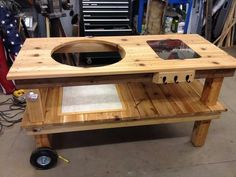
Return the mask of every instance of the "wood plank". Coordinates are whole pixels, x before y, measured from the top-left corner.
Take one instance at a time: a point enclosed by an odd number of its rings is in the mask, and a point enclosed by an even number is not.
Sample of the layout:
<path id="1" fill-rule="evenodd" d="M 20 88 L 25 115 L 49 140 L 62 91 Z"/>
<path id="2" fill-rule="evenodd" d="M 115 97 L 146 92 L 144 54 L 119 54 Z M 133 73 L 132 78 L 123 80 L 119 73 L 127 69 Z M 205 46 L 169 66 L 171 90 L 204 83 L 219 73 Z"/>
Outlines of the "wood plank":
<path id="1" fill-rule="evenodd" d="M 99 120 L 106 121 L 114 120 L 116 121 L 120 121 L 125 118 L 139 119 L 140 117 L 137 109 L 133 100 L 132 96 L 128 90 L 128 86 L 126 85 L 118 85 L 118 92 L 123 94 L 120 94 L 122 104 L 124 105 L 124 109 L 119 111 L 109 111 L 85 113 L 69 114 L 61 114 L 61 102 L 62 97 L 61 93 L 62 89 L 60 88 L 50 88 L 49 93 L 51 98 L 49 100 L 47 104 L 47 112 L 46 117 L 45 124 L 58 124 L 62 122 L 65 123 L 76 122 L 80 122 L 101 121 Z"/>
<path id="2" fill-rule="evenodd" d="M 202 83 L 199 81 L 195 82 L 194 82 L 190 85 L 191 89 L 195 90 L 198 95 L 201 96 L 203 88 Z M 218 101 L 215 105 L 211 105 L 209 106 L 208 104 L 208 108 L 214 112 L 215 111 L 222 110 L 227 111 L 227 109 L 222 103 Z"/>
<path id="3" fill-rule="evenodd" d="M 144 87 L 143 83 L 129 83 L 128 86 L 129 86 L 129 90 L 132 95 L 135 102 L 137 108 L 141 117 L 151 117 L 155 116 L 159 114 L 155 107 L 154 106 L 148 95 L 148 94 L 144 88 Z"/>
<path id="4" fill-rule="evenodd" d="M 172 115 L 176 115 L 177 113 L 181 113 L 180 109 L 177 107 L 175 105 L 171 99 L 169 94 L 168 94 L 164 92 L 163 94 L 163 90 L 162 90 L 160 85 L 156 85 L 152 83 L 145 83 L 144 86 L 144 88 L 147 92 L 149 97 L 150 97 L 153 104 L 157 111 L 158 111 L 159 115 L 167 115 L 171 116 Z"/>
<path id="5" fill-rule="evenodd" d="M 50 126 L 88 124 L 107 123 L 129 121 L 148 120 L 153 118 L 158 119 L 167 118 L 167 119 L 176 117 L 199 116 L 213 114 L 218 114 L 223 111 L 225 111 L 224 107 L 217 106 L 219 107 L 210 108 L 202 103 L 200 100 L 200 93 L 197 93 L 196 90 L 192 89 L 191 85 L 196 84 L 194 83 L 186 83 L 163 85 L 158 85 L 151 83 L 140 83 L 118 84 L 117 89 L 124 109 L 117 111 L 94 112 L 71 114 L 61 114 L 61 94 L 62 88 L 49 88 L 48 93 L 46 114 L 45 121 L 41 124 L 28 121 L 28 116 L 24 117 L 23 124 L 22 126 L 26 128 L 34 126 L 35 127 Z"/>
<path id="6" fill-rule="evenodd" d="M 195 75 L 195 79 L 206 78 L 224 77 L 230 77 L 234 76 L 235 70 L 236 69 L 220 69 L 218 70 L 202 70 L 196 71 Z"/>
<path id="7" fill-rule="evenodd" d="M 59 78 L 50 78 L 38 79 L 34 79 L 16 80 L 16 87 L 19 89 L 24 88 L 22 89 L 29 88 L 38 88 L 53 87 L 74 86 L 82 85 L 107 84 L 117 84 L 131 82 L 152 82 L 153 76 L 153 74 L 132 74 L 128 75 L 127 74 L 123 75 L 119 75 L 99 76 L 81 77 Z M 223 69 L 218 69 L 220 70 L 202 70 L 196 71 L 195 79 L 204 78 L 209 77 L 207 78 L 222 77 L 231 77 L 234 75 L 235 69 L 231 69 L 227 70 Z"/>
<path id="8" fill-rule="evenodd" d="M 130 82 L 151 82 L 152 80 L 153 74 L 133 74 L 129 75 L 117 75 L 101 76 L 81 77 L 60 78 L 51 78 L 37 79 L 17 80 L 15 81 L 16 83 L 17 88 L 35 88 L 54 87 L 73 86 L 86 85 L 90 85 L 107 84 L 111 83 L 112 84 L 116 84 Z"/>
<path id="9" fill-rule="evenodd" d="M 148 34 L 162 34 L 160 33 L 164 31 L 162 31 L 163 17 L 165 11 L 166 5 L 166 3 L 162 1 L 156 1 L 158 0 L 148 2 L 149 6 L 147 6 L 147 13 L 145 29 L 145 33 Z"/>
<path id="10" fill-rule="evenodd" d="M 32 125 L 37 126 L 41 126 L 45 123 L 41 121 L 42 122 L 31 122 L 29 116 L 27 109 L 26 109 L 23 115 L 23 118 L 21 123 L 21 127 L 24 128 L 28 127 Z"/>
<path id="11" fill-rule="evenodd" d="M 28 127 L 26 128 L 27 132 L 27 134 L 32 135 L 48 134 L 59 133 L 69 132 L 80 131 L 92 130 L 105 129 L 114 128 L 129 127 L 138 126 L 151 125 L 164 124 L 186 122 L 208 120 L 219 119 L 220 115 L 221 114 L 212 114 L 208 115 L 204 114 L 206 115 L 193 116 L 179 117 L 175 117 L 167 118 L 169 117 L 157 118 L 146 119 L 142 120 L 142 119 L 130 121 L 112 122 L 102 122 L 98 123 L 82 124 L 73 124 L 57 125 L 53 126 L 47 125 L 43 126 L 43 128 L 38 131 L 33 131 L 35 127 Z"/>
<path id="12" fill-rule="evenodd" d="M 63 122 L 62 118 L 61 120 L 60 117 L 56 114 L 58 114 L 58 104 L 62 103 L 61 102 L 60 92 L 60 88 L 59 87 L 55 87 L 53 88 L 49 88 L 48 91 L 48 97 L 46 107 L 46 117 L 44 123 L 53 123 L 54 121 L 55 120 Z M 50 119 L 47 118 L 50 117 Z"/>
<path id="13" fill-rule="evenodd" d="M 177 107 L 183 112 L 181 113 L 186 113 L 190 114 L 196 112 L 201 112 L 204 110 L 201 109 L 205 109 L 207 108 L 197 109 L 198 103 L 199 100 L 195 100 L 194 97 L 195 97 L 194 92 L 188 92 L 189 90 L 188 91 L 189 86 L 186 84 L 180 84 L 182 83 L 178 84 L 179 85 L 174 84 L 167 86 L 169 92 L 173 94 L 173 98 L 172 98 L 175 102 Z M 194 106 L 193 104 L 194 102 Z"/>
<path id="14" fill-rule="evenodd" d="M 39 88 L 40 93 L 42 100 L 42 106 L 44 111 L 46 111 L 46 104 L 47 100 L 48 88 Z"/>
<path id="15" fill-rule="evenodd" d="M 179 84 L 179 89 L 175 89 L 179 91 L 180 97 L 186 98 L 185 99 L 185 100 L 188 104 L 189 107 L 191 107 L 190 110 L 192 109 L 192 112 L 208 112 L 211 110 L 203 104 L 200 100 L 199 97 L 199 93 L 194 90 L 191 86 L 192 85 L 197 82 L 199 81 L 196 81 L 191 84 Z M 181 92 L 181 90 L 185 90 L 185 92 Z M 202 88 L 202 84 L 198 84 L 201 85 Z"/>
<path id="16" fill-rule="evenodd" d="M 179 71 L 177 72 L 160 72 L 153 75 L 153 83 L 158 84 L 177 83 L 184 82 L 192 82 L 194 80 L 195 76 L 195 71 Z"/>
<path id="17" fill-rule="evenodd" d="M 195 34 L 190 34 L 184 35 L 176 34 L 174 35 L 156 35 L 134 36 L 101 37 L 87 38 L 88 37 L 56 38 L 46 38 L 28 39 L 26 40 L 22 49 L 16 59 L 8 74 L 8 79 L 20 80 L 29 79 L 61 78 L 75 77 L 98 76 L 129 74 L 136 74 L 166 72 L 174 72 L 186 70 L 202 70 L 225 69 L 236 69 L 236 60 L 232 57 L 200 36 Z M 101 67 L 89 67 L 91 68 L 76 67 L 60 64 L 51 58 L 52 52 L 56 51 L 68 45 L 74 44 L 78 46 L 72 49 L 78 51 L 83 44 L 87 43 L 113 46 L 120 51 L 124 58 L 119 62 L 114 64 Z M 148 40 L 163 40 L 165 39 L 180 39 L 200 55 L 202 57 L 189 60 L 165 60 L 161 59 L 147 43 Z"/>
<path id="18" fill-rule="evenodd" d="M 124 113 L 123 112 L 124 117 L 129 117 L 140 118 L 140 115 L 137 108 L 132 96 L 129 90 L 129 88 L 127 84 L 119 84 L 117 85 L 119 94 L 120 94 L 121 100 L 125 106 L 126 109 Z"/>
<path id="19" fill-rule="evenodd" d="M 30 122 L 43 122 L 45 118 L 45 108 L 44 104 L 46 104 L 42 102 L 42 97 L 39 89 L 33 89 L 31 90 L 26 90 L 26 97 L 27 107 L 26 107 L 28 115 L 29 115 L 28 117 Z M 30 96 L 29 95 L 30 93 L 35 94 Z M 30 98 L 31 97 L 33 98 Z"/>
<path id="20" fill-rule="evenodd" d="M 199 103 L 197 102 L 193 102 L 193 100 L 195 96 L 195 92 L 189 91 L 189 84 L 184 84 L 180 83 L 178 84 L 171 84 L 167 85 L 168 92 L 173 94 L 173 98 L 172 98 L 175 102 L 177 106 L 183 112 L 181 113 L 186 113 L 190 114 L 194 112 L 202 112 L 205 107 L 201 109 L 196 109 L 196 105 L 197 107 Z M 195 107 L 191 104 L 195 103 L 196 104 Z"/>

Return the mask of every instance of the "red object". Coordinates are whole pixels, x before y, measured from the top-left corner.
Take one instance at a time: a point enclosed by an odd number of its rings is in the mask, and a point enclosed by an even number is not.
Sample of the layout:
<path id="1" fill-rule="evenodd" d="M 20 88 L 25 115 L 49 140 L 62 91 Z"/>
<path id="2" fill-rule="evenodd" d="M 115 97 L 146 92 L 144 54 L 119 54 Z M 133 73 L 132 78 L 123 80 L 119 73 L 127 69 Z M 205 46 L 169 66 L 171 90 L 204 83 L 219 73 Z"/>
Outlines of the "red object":
<path id="1" fill-rule="evenodd" d="M 6 58 L 5 51 L 2 40 L 0 37 L 0 83 L 2 88 L 4 92 L 4 93 L 9 94 L 10 94 L 15 90 L 15 86 L 12 81 L 8 81 L 6 78 L 6 76 L 8 72 L 9 68 L 8 67 Z"/>

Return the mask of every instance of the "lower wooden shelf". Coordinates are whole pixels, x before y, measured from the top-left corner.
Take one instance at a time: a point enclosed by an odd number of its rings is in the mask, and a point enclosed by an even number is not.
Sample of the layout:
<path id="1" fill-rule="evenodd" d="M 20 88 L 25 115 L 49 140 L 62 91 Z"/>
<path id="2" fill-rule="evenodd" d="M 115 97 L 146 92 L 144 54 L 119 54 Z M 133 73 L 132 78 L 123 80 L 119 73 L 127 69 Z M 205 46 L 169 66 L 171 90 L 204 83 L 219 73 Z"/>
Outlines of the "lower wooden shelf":
<path id="1" fill-rule="evenodd" d="M 62 88 L 57 87 L 53 88 L 48 88 L 45 106 L 46 110 L 44 122 L 31 122 L 28 115 L 27 110 L 25 113 L 22 125 L 30 134 L 44 134 L 65 132 L 96 129 L 144 125 L 192 121 L 201 120 L 207 120 L 219 118 L 220 113 L 226 110 L 222 104 L 218 102 L 215 106 L 206 106 L 200 101 L 200 97 L 203 87 L 201 83 L 197 80 L 191 83 L 184 83 L 174 84 L 158 85 L 151 83 L 135 83 L 117 84 L 117 90 L 124 108 L 124 109 L 117 111 L 91 112 L 92 113 L 65 114 L 61 114 L 62 94 Z"/>

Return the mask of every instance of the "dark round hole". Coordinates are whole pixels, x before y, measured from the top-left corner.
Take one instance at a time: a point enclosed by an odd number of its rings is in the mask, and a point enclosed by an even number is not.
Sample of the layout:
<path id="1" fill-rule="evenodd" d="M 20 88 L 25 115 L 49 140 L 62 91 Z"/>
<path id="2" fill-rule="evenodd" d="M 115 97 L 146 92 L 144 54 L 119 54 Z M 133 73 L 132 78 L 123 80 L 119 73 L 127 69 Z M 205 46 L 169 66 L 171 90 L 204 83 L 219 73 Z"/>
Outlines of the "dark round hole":
<path id="1" fill-rule="evenodd" d="M 125 52 L 123 48 L 116 44 L 103 41 L 91 40 L 87 40 L 85 41 L 76 41 L 65 44 L 61 46 L 56 47 L 52 54 L 52 58 L 59 63 L 77 67 L 97 67 L 104 66 L 116 63 L 120 61 L 125 56 Z"/>

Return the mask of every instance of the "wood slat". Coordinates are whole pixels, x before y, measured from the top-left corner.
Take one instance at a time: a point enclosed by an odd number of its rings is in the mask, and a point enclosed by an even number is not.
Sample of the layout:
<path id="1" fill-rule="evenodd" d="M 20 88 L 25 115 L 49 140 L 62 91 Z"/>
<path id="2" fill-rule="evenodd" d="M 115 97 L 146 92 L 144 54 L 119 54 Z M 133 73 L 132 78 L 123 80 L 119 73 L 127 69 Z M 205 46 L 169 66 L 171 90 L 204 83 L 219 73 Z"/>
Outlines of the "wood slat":
<path id="1" fill-rule="evenodd" d="M 214 119 L 218 119 L 220 116 L 219 112 L 218 114 L 214 114 L 206 115 L 208 114 L 196 116 L 173 117 L 169 118 L 168 117 L 156 118 L 134 120 L 129 121 L 111 122 L 105 122 L 86 124 L 77 124 L 71 125 L 67 124 L 63 125 L 64 124 L 57 125 L 55 126 L 45 125 L 38 131 L 34 131 L 34 128 L 30 127 L 31 126 L 25 127 L 27 130 L 28 135 L 33 135 L 49 134 L 58 133 L 71 132 L 80 131 L 91 130 L 106 129 L 110 128 L 131 127 L 135 126 L 154 125 L 161 124 L 176 123 L 180 123 L 194 121 L 210 120 Z"/>
<path id="2" fill-rule="evenodd" d="M 214 114 L 218 114 L 226 109 L 219 103 L 213 108 L 203 104 L 200 100 L 200 95 L 199 91 L 201 90 L 199 81 L 196 81 L 192 83 L 185 83 L 161 85 L 151 84 L 153 83 L 140 83 L 118 84 L 117 89 L 124 109 L 117 111 L 110 111 L 98 112 L 84 113 L 62 114 L 61 112 L 62 88 L 49 88 L 46 107 L 46 115 L 44 123 L 43 121 L 43 126 L 49 126 L 72 125 L 76 124 L 80 125 L 91 124 L 97 124 L 109 122 L 137 121 L 141 120 L 158 119 L 172 119 L 166 122 L 176 121 L 180 117 L 186 117 L 193 116 L 192 120 L 194 120 L 194 116 L 198 116 Z M 30 127 L 34 126 L 39 127 L 41 126 L 40 122 L 30 122 L 26 113 L 23 122 L 23 127 Z M 197 84 L 198 88 L 193 90 Z"/>
<path id="3" fill-rule="evenodd" d="M 147 93 L 145 89 L 144 88 L 144 84 L 142 83 L 131 83 L 133 84 L 128 84 L 129 88 L 129 90 L 131 93 L 135 102 L 136 106 L 138 109 L 139 113 L 141 117 L 151 117 L 159 114 L 155 107 L 154 106 Z"/>
<path id="4" fill-rule="evenodd" d="M 33 79 L 17 80 L 15 81 L 17 89 L 34 88 L 42 88 L 53 87 L 74 86 L 82 85 L 107 84 L 117 84 L 131 82 L 152 82 L 153 78 L 153 74 L 126 74 L 122 75 L 98 76 L 79 77 L 59 78 L 51 78 L 37 79 Z M 204 78 L 225 77 L 231 77 L 234 75 L 235 69 L 221 69 L 217 70 L 202 70 L 196 71 L 195 75 L 195 79 Z"/>
<path id="5" fill-rule="evenodd" d="M 181 92 L 183 92 L 183 89 L 182 89 L 179 91 L 180 88 L 179 87 L 180 84 L 169 84 L 165 85 L 160 85 L 160 87 L 162 91 L 165 95 L 176 111 L 176 114 L 183 114 L 191 112 L 193 112 L 195 111 L 191 109 L 190 105 L 186 103 L 186 94 L 182 95 Z"/>
<path id="6" fill-rule="evenodd" d="M 8 74 L 7 78 L 16 80 L 33 79 L 58 78 L 78 77 L 95 76 L 120 75 L 125 74 L 138 74 L 164 72 L 191 70 L 202 70 L 225 69 L 236 69 L 236 60 L 232 57 L 197 34 L 179 35 L 156 35 L 134 36 L 102 37 L 86 38 L 88 37 L 72 38 L 46 38 L 28 39 L 26 40 L 22 49 L 16 59 Z M 121 55 L 125 57 L 120 62 L 110 65 L 102 67 L 93 67 L 89 68 L 75 67 L 61 64 L 52 59 L 51 56 L 52 52 L 60 48 L 69 49 L 64 45 L 70 45 L 68 46 L 76 45 L 69 52 L 73 49 L 75 53 L 80 50 L 80 46 L 84 46 L 81 44 L 91 44 L 91 47 L 83 48 L 83 50 L 96 51 L 98 42 L 100 45 L 99 51 L 108 45 L 112 46 L 121 52 Z M 147 43 L 148 40 L 163 40 L 165 39 L 180 39 L 200 55 L 201 58 L 186 60 L 162 60 Z"/>
<path id="7" fill-rule="evenodd" d="M 42 96 L 39 89 L 33 89 L 31 90 L 26 90 L 26 99 L 27 105 L 26 109 L 27 109 L 28 118 L 29 118 L 31 122 L 43 122 L 45 118 L 45 111 L 46 113 L 45 106 L 45 97 Z M 28 94 L 30 93 L 33 93 L 37 97 L 36 100 L 32 100 L 31 98 L 28 98 Z"/>
<path id="8" fill-rule="evenodd" d="M 147 92 L 154 106 L 159 113 L 161 115 L 165 115 L 172 116 L 177 114 L 179 108 L 177 108 L 174 104 L 170 98 L 169 100 L 169 95 L 166 95 L 163 91 L 159 85 L 157 85 L 150 83 L 145 83 L 145 87 L 144 88 Z"/>
<path id="9" fill-rule="evenodd" d="M 184 97 L 186 102 L 187 102 L 189 106 L 193 111 L 194 112 L 206 112 L 210 110 L 201 102 L 200 103 L 199 97 L 200 93 L 195 92 L 195 90 L 191 87 L 195 82 L 192 84 L 187 84 L 189 85 L 184 84 L 180 84 L 179 87 L 179 89 L 181 93 L 180 92 L 180 97 Z M 185 90 L 185 92 L 181 92 L 181 89 Z"/>
<path id="10" fill-rule="evenodd" d="M 193 89 L 196 93 L 197 94 L 199 95 L 197 96 L 201 96 L 203 88 L 202 84 L 199 80 L 198 82 L 194 82 L 190 85 L 191 89 Z M 226 109 L 225 107 L 222 103 L 218 102 L 214 105 L 208 105 L 208 108 L 212 110 L 213 112 L 219 110 L 223 110 L 227 111 L 227 107 Z"/>
<path id="11" fill-rule="evenodd" d="M 55 87 L 53 88 L 49 88 L 48 91 L 48 97 L 46 105 L 46 114 L 45 118 L 46 116 L 44 123 L 54 123 L 56 121 L 61 121 L 62 123 L 64 122 L 60 119 L 57 118 L 59 118 L 57 114 L 58 114 L 58 103 L 60 103 L 60 89 L 59 87 Z M 50 120 L 49 118 L 50 116 Z"/>

